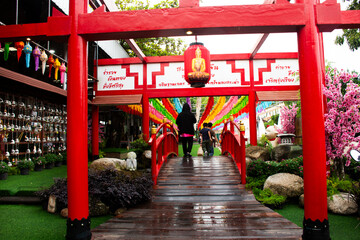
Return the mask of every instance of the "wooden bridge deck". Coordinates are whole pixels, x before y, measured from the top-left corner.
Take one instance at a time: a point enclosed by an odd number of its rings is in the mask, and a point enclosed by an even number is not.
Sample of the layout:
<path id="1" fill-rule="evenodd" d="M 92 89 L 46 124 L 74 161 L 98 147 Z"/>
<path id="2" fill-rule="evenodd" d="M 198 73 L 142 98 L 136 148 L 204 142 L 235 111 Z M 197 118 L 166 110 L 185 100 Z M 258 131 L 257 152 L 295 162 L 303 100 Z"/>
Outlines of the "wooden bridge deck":
<path id="1" fill-rule="evenodd" d="M 252 239 L 301 239 L 302 229 L 270 209 L 258 203 L 252 194 L 247 191 L 244 186 L 240 184 L 240 176 L 231 159 L 221 156 L 215 156 L 210 158 L 194 157 L 190 160 L 185 160 L 178 158 L 169 159 L 166 165 L 162 169 L 158 179 L 158 184 L 154 191 L 154 196 L 151 202 L 127 211 L 92 230 L 93 238 L 98 240 L 121 239 Z"/>

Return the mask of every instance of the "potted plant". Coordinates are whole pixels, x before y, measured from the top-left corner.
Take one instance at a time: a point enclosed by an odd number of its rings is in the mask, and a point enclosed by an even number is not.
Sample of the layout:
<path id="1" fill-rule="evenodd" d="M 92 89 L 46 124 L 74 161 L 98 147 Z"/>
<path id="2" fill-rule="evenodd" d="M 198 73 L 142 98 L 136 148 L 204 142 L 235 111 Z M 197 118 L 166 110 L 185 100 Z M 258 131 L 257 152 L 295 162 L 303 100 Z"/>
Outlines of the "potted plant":
<path id="1" fill-rule="evenodd" d="M 45 157 L 43 156 L 39 156 L 41 157 L 38 157 L 33 160 L 34 164 L 34 170 L 37 171 L 42 171 L 43 168 L 46 162 Z"/>
<path id="2" fill-rule="evenodd" d="M 17 167 L 19 170 L 20 168 L 20 174 L 23 175 L 29 175 L 29 173 L 30 169 L 34 167 L 34 163 L 31 161 L 24 159 L 19 161 L 18 160 Z"/>
<path id="3" fill-rule="evenodd" d="M 10 170 L 10 168 L 6 162 L 2 161 L 0 163 L 0 180 L 6 180 L 8 175 L 8 173 Z"/>
<path id="4" fill-rule="evenodd" d="M 49 153 L 50 154 L 46 154 L 45 157 L 46 162 L 45 164 L 45 168 L 48 169 L 52 169 L 54 166 L 56 159 L 57 158 L 55 154 Z"/>
<path id="5" fill-rule="evenodd" d="M 60 153 L 57 155 L 56 156 L 55 166 L 58 167 L 62 165 L 63 159 L 63 157 Z"/>

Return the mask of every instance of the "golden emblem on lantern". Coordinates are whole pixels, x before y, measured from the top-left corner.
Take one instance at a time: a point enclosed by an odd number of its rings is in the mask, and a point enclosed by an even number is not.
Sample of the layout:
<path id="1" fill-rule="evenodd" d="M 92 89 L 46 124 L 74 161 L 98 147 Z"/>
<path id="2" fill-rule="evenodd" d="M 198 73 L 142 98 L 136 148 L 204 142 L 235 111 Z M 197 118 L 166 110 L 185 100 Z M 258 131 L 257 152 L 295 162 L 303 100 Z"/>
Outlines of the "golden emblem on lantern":
<path id="1" fill-rule="evenodd" d="M 191 43 L 189 48 L 185 51 L 184 55 L 185 61 L 184 59 L 185 69 L 185 79 L 191 86 L 196 88 L 200 87 L 204 87 L 206 83 L 210 80 L 210 54 L 208 50 L 204 47 L 202 43 L 196 42 L 195 43 Z"/>

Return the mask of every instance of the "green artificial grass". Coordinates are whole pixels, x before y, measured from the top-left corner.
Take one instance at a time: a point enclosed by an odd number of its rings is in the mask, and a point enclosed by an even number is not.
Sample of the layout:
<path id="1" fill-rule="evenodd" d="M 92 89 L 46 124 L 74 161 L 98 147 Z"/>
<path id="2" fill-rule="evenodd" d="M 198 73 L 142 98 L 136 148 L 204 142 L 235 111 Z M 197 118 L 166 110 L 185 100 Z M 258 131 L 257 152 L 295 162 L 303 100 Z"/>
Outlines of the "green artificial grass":
<path id="1" fill-rule="evenodd" d="M 328 217 L 330 229 L 330 235 L 332 240 L 340 240 L 344 239 L 349 240 L 360 240 L 360 222 L 358 217 L 354 216 L 338 215 L 330 213 L 329 212 Z M 300 207 L 295 203 L 289 203 L 283 207 L 285 208 L 273 210 L 280 214 L 287 219 L 294 223 L 300 227 L 303 225 L 304 209 Z"/>
<path id="2" fill-rule="evenodd" d="M 32 171 L 31 170 L 29 175 L 14 175 L 8 176 L 7 180 L 0 180 L 0 196 L 19 195 L 32 195 L 32 193 L 39 190 L 43 188 L 50 187 L 54 182 L 54 178 L 65 178 L 67 175 L 67 165 L 58 167 L 54 167 L 53 169 L 44 169 L 40 172 Z"/>
<path id="3" fill-rule="evenodd" d="M 63 218 L 59 215 L 51 214 L 43 210 L 40 205 L 0 205 L 0 220 L 1 224 L 0 231 L 0 239 L 13 240 L 27 239 L 28 240 L 43 240 L 41 239 L 61 240 L 65 239 L 66 231 L 66 223 L 67 219 Z M 91 229 L 105 222 L 113 216 L 107 215 L 108 216 L 95 217 L 91 218 Z"/>
<path id="4" fill-rule="evenodd" d="M 192 156 L 197 156 L 197 152 L 200 146 L 200 144 L 194 141 L 194 142 L 191 153 Z M 182 157 L 184 155 L 183 152 L 182 144 L 180 143 L 179 142 L 179 147 L 178 149 L 179 153 L 179 157 Z M 219 149 L 218 148 L 214 148 L 214 156 L 218 156 L 222 154 L 221 153 Z"/>

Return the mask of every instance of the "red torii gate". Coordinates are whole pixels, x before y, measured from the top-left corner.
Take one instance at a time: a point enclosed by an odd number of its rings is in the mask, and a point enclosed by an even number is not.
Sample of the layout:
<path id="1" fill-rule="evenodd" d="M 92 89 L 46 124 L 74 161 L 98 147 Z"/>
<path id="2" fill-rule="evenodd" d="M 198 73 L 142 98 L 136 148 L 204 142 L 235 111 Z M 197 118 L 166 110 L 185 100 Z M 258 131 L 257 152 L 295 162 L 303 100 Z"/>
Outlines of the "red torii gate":
<path id="1" fill-rule="evenodd" d="M 87 41 L 94 40 L 123 39 L 168 36 L 184 36 L 186 31 L 190 30 L 196 35 L 256 33 L 289 32 L 297 32 L 298 36 L 302 112 L 305 200 L 304 226 L 303 239 L 329 239 L 329 228 L 327 214 L 325 148 L 324 123 L 323 115 L 324 107 L 322 91 L 322 81 L 324 77 L 324 67 L 322 41 L 322 32 L 332 31 L 336 28 L 360 28 L 360 11 L 340 11 L 340 5 L 334 0 L 328 0 L 321 4 L 319 0 L 297 0 L 295 4 L 290 4 L 285 0 L 277 0 L 276 4 L 211 7 L 199 7 L 198 0 L 180 0 L 180 8 L 115 12 L 105 13 L 103 7 L 90 14 L 87 13 L 87 1 L 70 0 L 70 12 L 68 16 L 49 17 L 46 23 L 0 26 L 0 41 L 13 41 L 31 36 L 32 40 L 62 38 L 68 41 L 68 135 L 68 182 L 69 214 L 67 226 L 67 239 L 90 239 L 90 223 L 88 207 L 87 148 Z M 256 97 L 250 94 L 249 99 L 253 103 Z"/>

